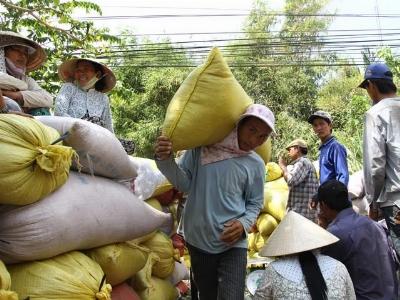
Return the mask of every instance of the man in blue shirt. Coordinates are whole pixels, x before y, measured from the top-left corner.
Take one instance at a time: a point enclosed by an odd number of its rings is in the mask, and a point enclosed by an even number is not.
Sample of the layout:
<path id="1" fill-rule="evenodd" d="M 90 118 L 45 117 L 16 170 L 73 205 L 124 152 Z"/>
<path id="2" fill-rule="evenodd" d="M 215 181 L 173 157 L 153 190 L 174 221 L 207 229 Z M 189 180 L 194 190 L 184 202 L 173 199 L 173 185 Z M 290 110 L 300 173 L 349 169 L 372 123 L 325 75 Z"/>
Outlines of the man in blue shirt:
<path id="1" fill-rule="evenodd" d="M 321 140 L 319 162 L 319 167 L 320 185 L 331 179 L 335 179 L 343 183 L 347 186 L 349 179 L 349 174 L 347 162 L 347 153 L 345 147 L 337 141 L 333 135 L 332 137 L 332 118 L 329 113 L 320 110 L 315 112 L 308 118 L 308 122 L 312 125 L 314 131 L 320 140 Z"/>
<path id="2" fill-rule="evenodd" d="M 219 143 L 187 150 L 177 164 L 172 157 L 172 142 L 165 136 L 158 137 L 155 148 L 155 155 L 159 169 L 178 190 L 188 193 L 183 216 L 183 232 L 191 258 L 191 264 L 195 283 L 199 290 L 200 300 L 215 300 L 219 299 L 244 300 L 244 292 L 247 257 L 247 243 L 246 234 L 254 223 L 263 205 L 264 189 L 265 163 L 253 150 L 265 142 L 268 137 L 274 130 L 275 119 L 273 113 L 263 105 L 253 103 L 238 120 L 237 125 L 229 135 Z"/>
<path id="3" fill-rule="evenodd" d="M 353 210 L 352 205 L 348 197 L 348 191 L 346 186 L 342 183 L 336 180 L 329 180 L 320 186 L 318 190 L 317 197 L 320 208 L 320 213 L 323 218 L 327 220 L 329 224 L 327 230 L 339 238 L 339 242 L 328 246 L 323 249 L 322 253 L 330 256 L 342 262 L 347 268 L 354 284 L 357 300 L 380 300 L 397 299 L 398 293 L 398 286 L 396 272 L 395 254 L 393 249 L 389 244 L 388 236 L 383 227 L 367 217 L 359 215 Z"/>

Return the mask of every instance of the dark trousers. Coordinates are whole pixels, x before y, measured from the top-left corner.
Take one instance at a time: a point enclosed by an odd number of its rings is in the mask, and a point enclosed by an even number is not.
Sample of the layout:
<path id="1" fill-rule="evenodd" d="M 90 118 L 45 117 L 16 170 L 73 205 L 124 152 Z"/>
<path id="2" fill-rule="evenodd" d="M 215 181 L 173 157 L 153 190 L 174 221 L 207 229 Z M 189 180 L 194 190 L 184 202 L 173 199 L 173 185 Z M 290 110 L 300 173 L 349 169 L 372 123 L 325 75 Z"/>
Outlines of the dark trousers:
<path id="1" fill-rule="evenodd" d="M 244 300 L 245 281 L 247 258 L 247 249 L 243 248 L 232 248 L 224 252 L 217 254 L 206 253 L 190 245 L 187 245 L 191 259 L 191 266 L 192 268 L 194 281 L 198 289 L 200 300 Z"/>
<path id="2" fill-rule="evenodd" d="M 381 210 L 385 219 L 389 232 L 393 242 L 394 247 L 396 251 L 398 257 L 400 258 L 400 224 L 396 224 L 395 221 L 395 217 L 397 213 L 400 210 L 395 206 L 389 206 L 387 207 L 381 207 Z"/>

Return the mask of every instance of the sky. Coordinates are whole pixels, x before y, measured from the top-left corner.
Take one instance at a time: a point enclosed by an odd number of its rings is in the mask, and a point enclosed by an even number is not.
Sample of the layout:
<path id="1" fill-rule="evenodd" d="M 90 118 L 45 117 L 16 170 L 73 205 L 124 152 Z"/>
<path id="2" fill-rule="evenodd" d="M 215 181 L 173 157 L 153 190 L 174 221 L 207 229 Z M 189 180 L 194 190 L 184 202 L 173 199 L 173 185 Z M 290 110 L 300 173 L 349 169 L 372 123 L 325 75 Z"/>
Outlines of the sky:
<path id="1" fill-rule="evenodd" d="M 97 26 L 108 27 L 113 34 L 118 34 L 123 28 L 127 28 L 139 35 L 148 35 L 155 41 L 159 40 L 167 35 L 175 42 L 183 41 L 192 42 L 239 36 L 235 34 L 221 34 L 221 32 L 241 32 L 245 16 L 250 10 L 252 6 L 252 0 L 176 0 L 172 1 L 166 0 L 91 0 L 101 6 L 103 13 L 103 17 L 112 16 L 131 16 L 185 14 L 235 14 L 236 16 L 163 18 L 159 17 L 155 18 L 126 18 L 102 20 L 93 20 Z M 362 38 L 366 38 L 365 34 L 370 32 L 360 32 L 360 30 L 372 29 L 375 35 L 369 39 L 395 39 L 400 40 L 400 0 L 331 0 L 325 10 L 327 13 L 348 14 L 364 14 L 374 15 L 370 17 L 335 17 L 329 29 L 329 35 L 342 34 L 355 34 L 349 30 L 357 30 L 357 34 L 365 33 Z M 269 0 L 268 3 L 270 7 L 278 11 L 282 10 L 284 0 Z M 395 18 L 386 15 L 398 14 Z M 384 46 L 386 44 L 383 40 L 380 45 Z M 392 41 L 388 41 L 389 44 L 396 44 Z M 387 29 L 397 29 L 397 31 L 391 31 Z M 393 33 L 399 33 L 395 37 Z M 379 19 L 376 15 L 380 15 Z"/>

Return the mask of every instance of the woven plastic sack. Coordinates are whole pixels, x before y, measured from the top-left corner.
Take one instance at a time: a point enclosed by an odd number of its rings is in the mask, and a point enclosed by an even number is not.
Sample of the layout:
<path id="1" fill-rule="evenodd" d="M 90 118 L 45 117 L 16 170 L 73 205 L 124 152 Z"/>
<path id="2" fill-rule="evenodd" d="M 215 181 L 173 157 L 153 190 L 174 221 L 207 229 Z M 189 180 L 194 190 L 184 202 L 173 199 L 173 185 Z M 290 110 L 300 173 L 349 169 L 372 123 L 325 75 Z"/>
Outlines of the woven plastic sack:
<path id="1" fill-rule="evenodd" d="M 128 241 L 152 232 L 170 220 L 171 216 L 155 209 L 144 202 L 139 200 L 124 186 L 109 179 L 71 172 L 69 179 L 62 187 L 44 199 L 32 205 L 7 209 L 0 208 L 0 241 L 0 259 L 7 263 L 49 258 L 59 254 L 74 250 L 89 249 L 118 242 Z"/>
<path id="2" fill-rule="evenodd" d="M 205 63 L 193 70 L 181 85 L 168 106 L 165 119 L 163 126 L 163 134 L 171 139 L 175 150 L 191 149 L 200 146 L 213 144 L 220 141 L 232 131 L 238 118 L 246 109 L 252 103 L 252 99 L 249 97 L 235 78 L 218 48 L 213 48 L 206 59 Z"/>
<path id="3" fill-rule="evenodd" d="M 258 252 L 264 245 L 267 240 L 268 237 L 263 237 L 261 233 L 259 232 L 255 232 L 257 233 L 250 233 L 248 236 L 248 249 L 252 254 Z"/>
<path id="4" fill-rule="evenodd" d="M 87 251 L 86 254 L 100 265 L 106 276 L 107 280 L 112 286 L 117 285 L 134 276 L 137 272 L 143 268 L 147 260 L 149 250 L 139 246 L 136 244 L 128 241 L 128 242 L 114 244 L 108 245 Z"/>
<path id="5" fill-rule="evenodd" d="M 273 162 L 270 162 L 266 164 L 266 169 L 267 173 L 266 180 L 267 182 L 276 180 L 283 176 L 283 172 L 279 165 L 277 163 Z"/>
<path id="6" fill-rule="evenodd" d="M 11 280 L 10 275 L 7 270 L 3 262 L 1 260 L 0 262 L 0 300 L 18 300 L 18 295 L 14 292 L 10 291 L 11 285 Z"/>
<path id="7" fill-rule="evenodd" d="M 349 195 L 351 199 L 359 198 L 363 198 L 365 194 L 363 170 L 361 170 L 354 173 L 349 176 L 348 191 Z"/>
<path id="8" fill-rule="evenodd" d="M 112 300 L 140 300 L 139 296 L 137 294 L 128 284 L 124 283 L 116 286 L 113 286 L 113 289 L 111 294 Z"/>
<path id="9" fill-rule="evenodd" d="M 271 215 L 266 213 L 261 213 L 257 220 L 257 228 L 259 232 L 260 232 L 262 236 L 269 236 L 274 230 L 277 227 L 278 223 L 276 219 Z"/>
<path id="10" fill-rule="evenodd" d="M 142 244 L 145 247 L 149 249 L 159 257 L 159 261 L 154 264 L 152 270 L 152 274 L 160 278 L 166 278 L 171 275 L 174 270 L 175 264 L 175 260 L 179 260 L 179 253 L 173 248 L 172 239 L 165 234 L 159 231 L 156 235 Z"/>
<path id="11" fill-rule="evenodd" d="M 264 184 L 264 206 L 261 212 L 267 213 L 271 215 L 280 222 L 286 213 L 286 209 L 288 198 L 289 192 L 287 184 L 283 177 L 279 179 L 274 181 L 268 182 Z"/>
<path id="12" fill-rule="evenodd" d="M 158 169 L 154 160 L 138 157 L 130 157 L 131 162 L 137 170 L 137 176 L 134 180 L 134 192 L 141 200 L 145 200 L 155 196 L 161 195 L 174 187 Z"/>
<path id="13" fill-rule="evenodd" d="M 178 284 L 180 281 L 184 280 L 188 280 L 190 279 L 190 275 L 189 270 L 186 266 L 184 262 L 177 262 L 176 260 L 173 273 L 168 277 L 168 280 L 174 285 Z"/>
<path id="14" fill-rule="evenodd" d="M 272 153 L 272 147 L 271 138 L 268 138 L 266 142 L 265 142 L 260 146 L 255 149 L 255 151 L 264 161 L 266 165 L 269 161 L 270 161 Z"/>
<path id="15" fill-rule="evenodd" d="M 106 282 L 104 274 L 100 266 L 84 254 L 75 251 L 45 260 L 9 266 L 9 271 L 11 276 L 13 289 L 18 293 L 20 299 L 43 300 L 51 300 L 55 299 L 62 300 L 90 300 L 94 299 L 103 300 L 111 300 L 111 285 Z"/>
<path id="16" fill-rule="evenodd" d="M 45 124 L 57 130 L 62 135 L 69 133 L 65 139 L 65 144 L 74 148 L 79 156 L 79 161 L 74 162 L 73 167 L 77 170 L 90 174 L 98 175 L 114 179 L 128 179 L 136 177 L 137 172 L 134 164 L 130 163 L 129 157 L 115 135 L 108 130 L 100 126 L 84 120 L 66 117 L 52 116 L 37 116 L 36 119 Z"/>
<path id="17" fill-rule="evenodd" d="M 74 153 L 73 149 L 60 144 L 50 145 L 59 138 L 58 132 L 33 119 L 11 114 L 0 114 L 0 154 L 1 158 L 0 163 L 0 203 L 4 204 L 25 205 L 38 201 L 55 190 L 66 182 Z"/>

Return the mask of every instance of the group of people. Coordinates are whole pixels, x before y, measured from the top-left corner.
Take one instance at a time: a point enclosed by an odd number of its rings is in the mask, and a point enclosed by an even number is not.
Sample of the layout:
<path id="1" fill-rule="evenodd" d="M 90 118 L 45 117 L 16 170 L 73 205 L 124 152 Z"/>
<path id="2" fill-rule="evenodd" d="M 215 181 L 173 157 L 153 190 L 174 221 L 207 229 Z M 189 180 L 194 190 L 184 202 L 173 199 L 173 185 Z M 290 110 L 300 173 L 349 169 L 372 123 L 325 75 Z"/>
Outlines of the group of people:
<path id="1" fill-rule="evenodd" d="M 363 167 L 366 196 L 371 208 L 369 216 L 360 215 L 353 208 L 347 187 L 349 180 L 346 149 L 333 135 L 333 121 L 329 112 L 317 111 L 307 119 L 321 143 L 319 147 L 319 180 L 313 163 L 307 158 L 308 146 L 304 140 L 296 139 L 287 146 L 290 168 L 284 159 L 280 159 L 279 163 L 289 187 L 288 212 L 261 250 L 260 255 L 278 257 L 275 261 L 268 264 L 253 299 L 399 299 L 397 272 L 400 246 L 400 100 L 397 96 L 392 73 L 386 65 L 378 63 L 367 67 L 363 81 L 359 87 L 366 89 L 374 105 L 366 112 L 363 145 Z M 176 188 L 187 194 L 183 217 L 183 236 L 191 256 L 193 278 L 198 290 L 200 300 L 225 299 L 234 300 L 244 299 L 246 268 L 246 238 L 263 205 L 265 164 L 253 151 L 275 132 L 275 118 L 270 109 L 263 105 L 253 103 L 237 121 L 235 128 L 221 141 L 213 145 L 203 146 L 186 151 L 178 160 L 174 160 L 172 142 L 165 136 L 158 137 L 155 146 L 155 157 L 158 167 Z M 386 222 L 377 222 L 378 209 Z"/>
<path id="2" fill-rule="evenodd" d="M 54 116 L 63 116 L 87 120 L 114 132 L 109 99 L 106 93 L 113 89 L 116 83 L 115 75 L 107 66 L 95 60 L 87 58 L 74 58 L 64 61 L 58 68 L 59 78 L 64 82 L 53 103 L 53 96 L 39 85 L 28 73 L 41 67 L 45 61 L 47 56 L 41 45 L 17 33 L 9 31 L 0 31 L 0 112 L 5 113 L 13 113 L 27 116 L 50 115 L 54 106 Z M 134 141 L 119 139 L 128 153 L 132 153 L 134 149 Z"/>

